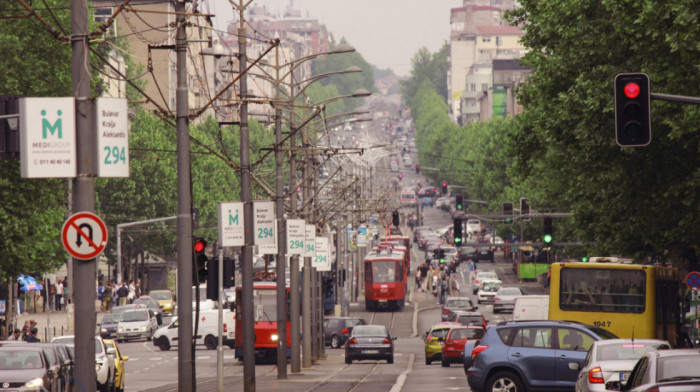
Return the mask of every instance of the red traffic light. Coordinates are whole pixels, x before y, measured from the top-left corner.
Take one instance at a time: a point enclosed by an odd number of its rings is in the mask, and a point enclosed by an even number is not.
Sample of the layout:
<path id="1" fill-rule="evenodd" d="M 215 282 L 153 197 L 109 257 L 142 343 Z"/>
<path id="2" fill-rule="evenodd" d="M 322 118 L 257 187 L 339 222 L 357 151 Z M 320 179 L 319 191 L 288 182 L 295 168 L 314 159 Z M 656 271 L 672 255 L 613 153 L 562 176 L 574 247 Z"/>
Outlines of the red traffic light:
<path id="1" fill-rule="evenodd" d="M 628 83 L 624 86 L 624 94 L 627 98 L 632 99 L 636 98 L 640 95 L 641 90 L 640 86 L 636 83 L 632 82 Z"/>
<path id="2" fill-rule="evenodd" d="M 441 186 L 443 187 L 447 187 L 447 182 L 442 182 Z"/>
<path id="3" fill-rule="evenodd" d="M 194 248 L 195 252 L 201 252 L 205 250 L 207 244 L 206 241 L 199 239 L 194 241 Z"/>

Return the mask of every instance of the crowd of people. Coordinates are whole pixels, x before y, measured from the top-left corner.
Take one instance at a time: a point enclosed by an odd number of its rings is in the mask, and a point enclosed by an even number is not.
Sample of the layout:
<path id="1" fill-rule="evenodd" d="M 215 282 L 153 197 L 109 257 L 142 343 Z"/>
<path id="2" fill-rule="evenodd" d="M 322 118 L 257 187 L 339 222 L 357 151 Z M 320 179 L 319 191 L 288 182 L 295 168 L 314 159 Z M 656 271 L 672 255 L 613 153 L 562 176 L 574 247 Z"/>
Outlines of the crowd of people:
<path id="1" fill-rule="evenodd" d="M 4 339 L 7 335 L 6 340 L 11 341 L 25 341 L 29 343 L 41 342 L 37 335 L 38 335 L 38 330 L 37 325 L 38 323 L 34 320 L 27 320 L 24 324 L 23 329 L 15 328 L 7 332 L 7 327 L 4 320 L 0 320 L 0 336 Z"/>
<path id="2" fill-rule="evenodd" d="M 416 286 L 420 292 L 431 292 L 436 299 L 437 304 L 444 304 L 445 300 L 448 296 L 458 296 L 460 288 L 456 273 L 447 265 L 434 265 L 431 260 L 427 260 L 416 269 Z M 474 262 L 470 260 L 472 266 Z"/>
<path id="3" fill-rule="evenodd" d="M 121 306 L 133 303 L 135 299 L 137 299 L 142 295 L 141 286 L 141 280 L 137 279 L 136 281 L 130 280 L 128 284 L 125 282 L 118 283 L 108 282 L 106 286 L 101 286 L 98 281 L 98 296 L 102 304 L 101 308 L 103 311 L 110 312 L 114 306 Z"/>

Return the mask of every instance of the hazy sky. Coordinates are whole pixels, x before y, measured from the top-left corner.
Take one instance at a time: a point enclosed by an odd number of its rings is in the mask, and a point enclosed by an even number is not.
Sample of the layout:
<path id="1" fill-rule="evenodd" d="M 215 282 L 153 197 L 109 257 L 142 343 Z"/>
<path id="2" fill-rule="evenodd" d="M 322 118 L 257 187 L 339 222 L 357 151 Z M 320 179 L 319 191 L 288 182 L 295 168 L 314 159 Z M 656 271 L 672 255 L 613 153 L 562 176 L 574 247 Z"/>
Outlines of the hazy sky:
<path id="1" fill-rule="evenodd" d="M 420 47 L 425 47 L 431 52 L 436 52 L 444 42 L 449 40 L 449 25 L 450 9 L 461 6 L 463 0 L 292 0 L 295 9 L 301 10 L 304 17 L 308 16 L 319 20 L 337 40 L 343 37 L 360 52 L 368 62 L 382 69 L 391 68 L 398 75 L 407 76 L 410 70 L 412 57 Z M 232 18 L 233 12 L 229 0 L 203 0 L 210 7 L 209 11 L 217 15 L 214 23 L 217 28 L 224 28 Z M 254 0 L 252 5 L 265 5 L 273 14 L 280 15 L 291 0 Z M 237 4 L 241 0 L 232 0 Z"/>

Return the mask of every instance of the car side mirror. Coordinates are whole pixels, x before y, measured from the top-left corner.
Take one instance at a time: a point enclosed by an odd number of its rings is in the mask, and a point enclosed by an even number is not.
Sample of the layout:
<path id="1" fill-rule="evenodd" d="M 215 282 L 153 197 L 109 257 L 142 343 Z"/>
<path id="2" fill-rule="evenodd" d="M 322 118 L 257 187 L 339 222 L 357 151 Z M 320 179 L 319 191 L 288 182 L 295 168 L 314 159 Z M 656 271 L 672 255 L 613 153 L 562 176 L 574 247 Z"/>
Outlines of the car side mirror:
<path id="1" fill-rule="evenodd" d="M 106 352 L 107 352 L 107 354 L 111 355 L 115 355 L 116 353 L 116 349 L 112 347 L 108 348 Z"/>
<path id="2" fill-rule="evenodd" d="M 622 389 L 622 385 L 620 381 L 610 381 L 606 383 L 605 384 L 605 389 L 611 391 L 621 391 Z"/>
<path id="3" fill-rule="evenodd" d="M 579 363 L 577 362 L 570 362 L 568 365 L 568 367 L 570 370 L 577 371 L 579 370 Z"/>

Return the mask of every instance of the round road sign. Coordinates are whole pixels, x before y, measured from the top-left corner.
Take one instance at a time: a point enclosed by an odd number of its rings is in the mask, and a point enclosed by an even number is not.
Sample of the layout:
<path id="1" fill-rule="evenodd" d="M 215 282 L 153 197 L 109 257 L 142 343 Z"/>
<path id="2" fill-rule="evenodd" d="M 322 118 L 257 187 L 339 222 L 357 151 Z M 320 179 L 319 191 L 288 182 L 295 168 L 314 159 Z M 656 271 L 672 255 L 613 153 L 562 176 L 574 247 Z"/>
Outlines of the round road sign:
<path id="1" fill-rule="evenodd" d="M 694 271 L 687 274 L 686 279 L 686 284 L 688 288 L 700 288 L 700 272 L 696 272 Z"/>
<path id="2" fill-rule="evenodd" d="M 69 217 L 63 226 L 62 233 L 62 242 L 65 249 L 75 258 L 83 260 L 88 260 L 94 258 L 102 252 L 106 246 L 108 236 L 105 224 L 99 217 L 90 212 L 80 212 Z"/>

